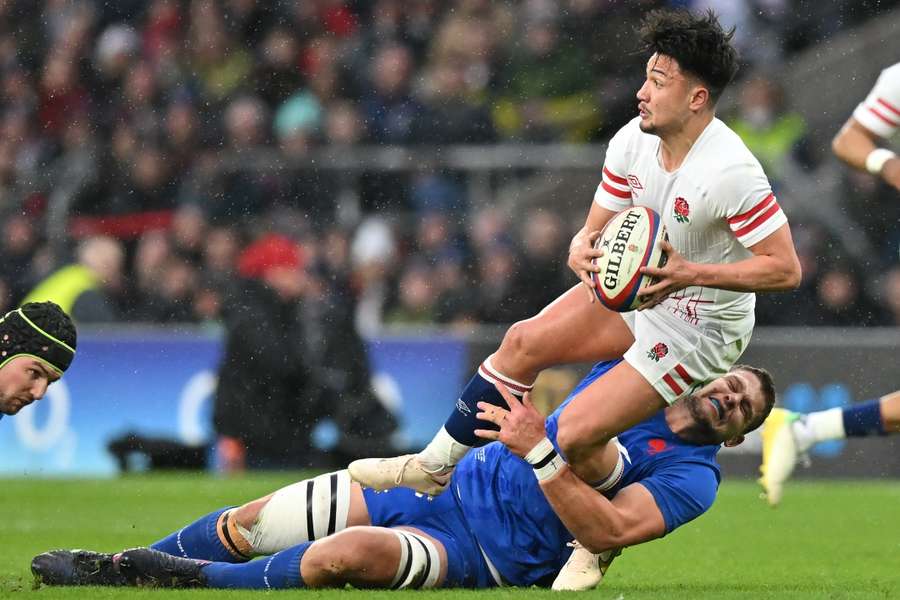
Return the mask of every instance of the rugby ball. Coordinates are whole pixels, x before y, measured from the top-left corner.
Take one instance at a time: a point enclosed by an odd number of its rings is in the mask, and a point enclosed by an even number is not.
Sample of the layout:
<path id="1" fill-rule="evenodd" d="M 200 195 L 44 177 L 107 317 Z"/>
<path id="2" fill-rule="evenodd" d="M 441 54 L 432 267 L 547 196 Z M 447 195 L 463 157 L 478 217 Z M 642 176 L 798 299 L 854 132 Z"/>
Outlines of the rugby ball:
<path id="1" fill-rule="evenodd" d="M 592 261 L 600 270 L 591 274 L 595 293 L 602 304 L 612 310 L 624 313 L 635 309 L 642 303 L 637 294 L 653 282 L 653 277 L 640 274 L 640 268 L 646 266 L 660 267 L 665 264 L 667 257 L 659 247 L 659 241 L 668 240 L 665 226 L 662 222 L 660 215 L 648 207 L 638 206 L 617 213 L 605 226 L 594 246 L 605 251 L 603 256 Z"/>

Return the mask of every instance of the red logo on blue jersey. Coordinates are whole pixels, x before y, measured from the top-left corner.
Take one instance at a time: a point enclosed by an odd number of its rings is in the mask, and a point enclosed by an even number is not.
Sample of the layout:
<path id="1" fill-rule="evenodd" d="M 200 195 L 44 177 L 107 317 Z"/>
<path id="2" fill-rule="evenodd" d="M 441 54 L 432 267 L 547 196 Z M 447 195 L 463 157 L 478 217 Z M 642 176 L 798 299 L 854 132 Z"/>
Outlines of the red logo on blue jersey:
<path id="1" fill-rule="evenodd" d="M 658 438 L 653 438 L 648 441 L 648 448 L 647 453 L 650 455 L 655 455 L 663 452 L 672 449 L 672 446 L 668 445 L 666 441 L 662 439 Z"/>

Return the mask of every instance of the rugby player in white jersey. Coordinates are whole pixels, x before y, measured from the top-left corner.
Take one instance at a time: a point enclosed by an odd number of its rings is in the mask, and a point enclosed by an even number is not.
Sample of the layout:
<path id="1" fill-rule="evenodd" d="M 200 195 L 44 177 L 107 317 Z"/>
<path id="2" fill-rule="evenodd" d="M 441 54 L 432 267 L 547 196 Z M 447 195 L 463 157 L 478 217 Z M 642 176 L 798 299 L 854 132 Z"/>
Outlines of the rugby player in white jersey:
<path id="1" fill-rule="evenodd" d="M 685 11 L 653 11 L 644 19 L 639 34 L 647 54 L 646 79 L 637 93 L 638 116 L 621 128 L 609 143 L 602 178 L 584 226 L 571 241 L 568 264 L 582 281 L 530 319 L 512 325 L 497 351 L 486 359 L 461 394 L 454 411 L 429 445 L 419 454 L 386 459 L 366 459 L 350 464 L 350 476 L 365 486 L 381 490 L 403 485 L 427 494 L 442 493 L 453 467 L 478 441 L 473 430 L 493 426 L 476 420 L 477 402 L 506 405 L 494 385 L 495 381 L 521 396 L 544 368 L 560 364 L 593 362 L 624 356 L 625 360 L 579 395 L 560 415 L 558 443 L 573 469 L 587 482 L 598 481 L 601 469 L 592 450 L 690 392 L 694 387 L 727 372 L 745 349 L 753 332 L 755 292 L 790 290 L 800 284 L 800 268 L 789 226 L 760 165 L 737 135 L 715 116 L 716 102 L 737 71 L 737 53 L 712 12 L 697 16 Z M 648 206 L 661 214 L 671 241 L 663 245 L 669 260 L 663 268 L 644 268 L 659 281 L 647 289 L 641 311 L 615 313 L 596 303 L 589 272 L 598 270 L 590 261 L 600 253 L 592 247 L 604 225 L 619 211 L 633 205 Z"/>
<path id="2" fill-rule="evenodd" d="M 647 53 L 646 78 L 635 99 L 638 116 L 621 128 L 609 143 L 602 177 L 585 224 L 571 241 L 568 264 L 582 281 L 530 319 L 512 325 L 497 351 L 484 361 L 459 398 L 453 412 L 430 444 L 417 455 L 356 461 L 349 466 L 351 477 L 365 486 L 380 490 L 403 485 L 427 494 L 439 494 L 445 487 L 454 466 L 479 440 L 472 432 L 492 425 L 477 421 L 477 402 L 506 406 L 493 383 L 498 382 L 519 396 L 531 388 L 537 375 L 545 368 L 565 363 L 590 363 L 624 356 L 625 360 L 575 398 L 559 416 L 558 444 L 576 473 L 589 483 L 599 481 L 606 455 L 592 451 L 691 391 L 696 386 L 726 373 L 746 348 L 753 331 L 755 292 L 788 290 L 800 285 L 801 271 L 787 220 L 760 165 L 737 135 L 715 116 L 716 102 L 738 69 L 736 51 L 712 11 L 698 16 L 685 11 L 653 11 L 645 17 L 638 34 Z M 647 206 L 660 213 L 671 240 L 663 245 L 669 259 L 664 267 L 643 269 L 660 281 L 647 289 L 643 309 L 624 314 L 611 311 L 596 302 L 589 272 L 598 270 L 591 261 L 600 254 L 593 246 L 603 226 L 619 211 L 633 205 Z"/>
<path id="3" fill-rule="evenodd" d="M 770 505 L 777 506 L 782 497 L 784 484 L 793 472 L 799 458 L 816 443 L 828 440 L 900 432 L 900 391 L 875 400 L 803 415 L 779 408 L 773 410 L 763 429 L 763 458 L 760 481 Z M 895 135 L 900 127 L 900 62 L 883 70 L 869 94 L 857 107 L 833 140 L 832 149 L 836 156 L 850 167 L 860 171 L 867 171 L 900 191 L 900 159 L 895 152 L 885 147 L 887 140 Z"/>
<path id="4" fill-rule="evenodd" d="M 560 445 L 572 463 L 591 454 L 590 449 L 675 401 L 697 384 L 724 374 L 744 350 L 753 331 L 755 292 L 793 289 L 800 283 L 800 267 L 787 223 L 761 167 L 737 135 L 715 116 L 715 103 L 736 72 L 737 60 L 730 33 L 724 33 L 713 13 L 696 16 L 684 11 L 655 11 L 648 14 L 639 32 L 648 56 L 645 82 L 637 93 L 638 115 L 610 140 L 603 175 L 585 224 L 572 240 L 568 263 L 587 289 L 575 286 L 534 317 L 511 326 L 497 351 L 485 360 L 462 394 L 447 424 L 421 454 L 397 459 L 367 459 L 351 464 L 351 474 L 361 483 L 378 489 L 404 485 L 432 495 L 442 491 L 450 469 L 476 441 L 473 431 L 484 426 L 475 419 L 479 400 L 502 406 L 503 401 L 493 384 L 499 381 L 518 396 L 529 389 L 540 370 L 557 364 L 593 362 L 625 356 L 625 360 L 573 402 L 560 417 Z M 644 309 L 628 313 L 612 312 L 595 301 L 589 272 L 598 270 L 590 261 L 600 253 L 592 247 L 602 228 L 615 213 L 635 204 L 651 207 L 661 215 L 669 233 L 667 265 L 646 271 L 660 280 L 648 290 Z M 591 479 L 590 464 L 582 464 L 582 474 Z"/>

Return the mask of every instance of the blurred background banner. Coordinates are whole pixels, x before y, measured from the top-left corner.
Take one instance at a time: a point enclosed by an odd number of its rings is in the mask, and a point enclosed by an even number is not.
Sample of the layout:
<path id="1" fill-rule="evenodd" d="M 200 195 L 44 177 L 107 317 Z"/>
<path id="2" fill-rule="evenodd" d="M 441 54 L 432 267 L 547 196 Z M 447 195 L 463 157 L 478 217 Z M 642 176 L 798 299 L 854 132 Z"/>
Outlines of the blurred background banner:
<path id="1" fill-rule="evenodd" d="M 469 344 L 463 338 L 444 335 L 415 336 L 403 335 L 393 336 L 388 335 L 370 340 L 367 346 L 375 389 L 378 396 L 398 418 L 400 426 L 398 446 L 417 449 L 424 447 L 443 424 L 455 404 L 458 395 L 471 372 L 469 368 Z"/>
<path id="2" fill-rule="evenodd" d="M 129 331 L 84 335 L 79 341 L 79 356 L 64 380 L 52 387 L 44 400 L 26 408 L 16 417 L 0 421 L 0 475 L 105 475 L 117 473 L 117 463 L 107 448 L 108 443 L 127 434 L 190 445 L 206 445 L 212 442 L 211 409 L 222 345 L 219 334 L 190 331 L 174 333 L 142 328 Z M 401 425 L 399 444 L 422 447 L 442 424 L 467 373 L 467 343 L 449 336 L 415 337 L 396 335 L 370 340 L 368 348 L 377 395 L 397 415 Z M 334 440 L 325 421 L 314 439 L 326 447 Z M 140 470 L 145 465 L 129 465 Z"/>
<path id="3" fill-rule="evenodd" d="M 215 384 L 215 371 L 221 350 L 218 336 L 155 332 L 142 329 L 131 333 L 88 334 L 79 339 L 79 360 L 73 364 L 65 379 L 52 387 L 44 400 L 28 407 L 13 419 L 4 419 L 0 437 L 0 451 L 5 458 L 0 468 L 4 474 L 85 475 L 113 474 L 117 465 L 105 446 L 109 441 L 130 431 L 144 435 L 174 438 L 186 443 L 207 442 L 211 433 L 209 400 Z"/>
<path id="4" fill-rule="evenodd" d="M 421 447 L 447 416 L 463 384 L 512 323 L 531 317 L 578 281 L 565 265 L 566 250 L 592 202 L 611 136 L 634 117 L 647 63 L 634 28 L 652 8 L 715 9 L 726 29 L 734 27 L 742 67 L 716 112 L 759 159 L 788 218 L 804 277 L 799 290 L 758 295 L 756 336 L 743 360 L 772 369 L 784 407 L 811 411 L 873 398 L 900 387 L 900 205 L 895 188 L 876 177 L 845 167 L 832 152 L 831 141 L 885 68 L 899 60 L 900 0 L 863 1 L 719 0 L 479 0 L 247 2 L 243 0 L 11 0 L 0 3 L 0 98 L 0 314 L 29 300 L 57 300 L 82 332 L 75 366 L 39 405 L 0 421 L 0 474 L 103 474 L 125 466 L 105 449 L 111 439 L 132 445 L 128 432 L 173 445 L 155 447 L 172 466 L 212 463 L 223 469 L 334 467 L 354 458 Z M 815 448 L 813 474 L 829 475 L 849 455 L 843 475 L 899 473 L 896 441 L 835 441 Z M 534 400 L 546 409 L 563 398 L 587 365 L 542 374 Z M 745 451 L 722 456 L 728 473 L 754 474 L 758 459 Z"/>
<path id="5" fill-rule="evenodd" d="M 64 380 L 50 388 L 47 398 L 0 422 L 0 475 L 113 475 L 118 465 L 106 445 L 130 433 L 143 437 L 205 447 L 212 442 L 211 408 L 222 344 L 219 333 L 185 329 L 177 333 L 142 328 L 115 332 L 85 334 L 79 344 L 79 357 Z M 863 331 L 826 329 L 807 330 L 771 328 L 758 331 L 744 358 L 751 364 L 766 364 L 775 376 L 781 403 L 788 408 L 806 412 L 841 406 L 877 397 L 885 390 L 900 388 L 900 372 L 896 367 L 896 329 L 882 328 Z M 366 347 L 376 396 L 399 420 L 397 447 L 417 449 L 425 445 L 451 411 L 458 393 L 476 361 L 496 342 L 494 332 L 487 327 L 470 335 L 389 333 L 367 340 Z M 804 474 L 828 477 L 900 477 L 900 447 L 895 438 L 826 442 L 813 448 L 813 466 Z M 547 411 L 560 402 L 586 370 L 586 365 L 546 371 L 538 381 L 534 394 L 536 405 Z M 743 446 L 721 452 L 721 462 L 727 475 L 754 476 L 759 463 L 759 441 L 751 437 Z M 337 435 L 327 419 L 322 420 L 313 438 L 317 446 L 327 451 Z M 146 464 L 130 464 L 133 469 L 146 468 Z"/>

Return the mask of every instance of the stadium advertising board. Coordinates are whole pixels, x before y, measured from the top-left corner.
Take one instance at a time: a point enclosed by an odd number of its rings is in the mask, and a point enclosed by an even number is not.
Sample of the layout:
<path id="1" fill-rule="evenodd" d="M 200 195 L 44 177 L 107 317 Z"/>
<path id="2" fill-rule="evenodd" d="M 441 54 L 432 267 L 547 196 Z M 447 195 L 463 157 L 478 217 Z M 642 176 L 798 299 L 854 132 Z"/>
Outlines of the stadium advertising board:
<path id="1" fill-rule="evenodd" d="M 79 337 L 78 357 L 64 379 L 51 387 L 45 399 L 0 422 L 0 475 L 114 475 L 117 463 L 106 448 L 109 441 L 130 432 L 192 444 L 206 443 L 212 439 L 211 408 L 222 344 L 218 335 L 193 332 L 177 334 L 138 331 L 107 334 L 86 334 Z M 434 338 L 387 337 L 369 342 L 374 382 L 381 398 L 401 417 L 400 442 L 405 445 L 424 445 L 443 422 L 466 375 L 467 355 L 465 342 L 446 337 Z M 317 438 L 328 444 L 327 428 Z"/>
<path id="2" fill-rule="evenodd" d="M 109 441 L 131 431 L 147 436 L 173 439 L 185 443 L 204 443 L 211 440 L 211 401 L 221 349 L 219 335 L 190 332 L 163 334 L 153 331 L 84 334 L 79 340 L 79 356 L 62 382 L 53 385 L 45 399 L 0 422 L 0 475 L 108 475 L 116 472 L 116 463 L 105 447 Z M 776 378 L 780 403 L 794 410 L 813 411 L 867 400 L 900 388 L 900 369 L 896 368 L 897 331 L 893 330 L 830 331 L 758 330 L 742 361 L 767 367 Z M 400 445 L 415 447 L 423 446 L 444 421 L 461 388 L 479 361 L 497 346 L 493 338 L 474 341 L 437 335 L 424 337 L 386 336 L 367 342 L 375 386 L 381 399 L 400 417 Z M 812 468 L 799 470 L 799 475 L 850 477 L 900 477 L 900 436 L 828 442 L 812 449 Z M 578 368 L 546 372 L 535 391 L 537 404 L 547 406 L 559 401 L 582 374 Z M 751 438 L 743 447 L 719 455 L 727 475 L 755 476 L 759 465 L 758 447 Z M 330 440 L 327 425 L 314 437 L 326 448 Z"/>

